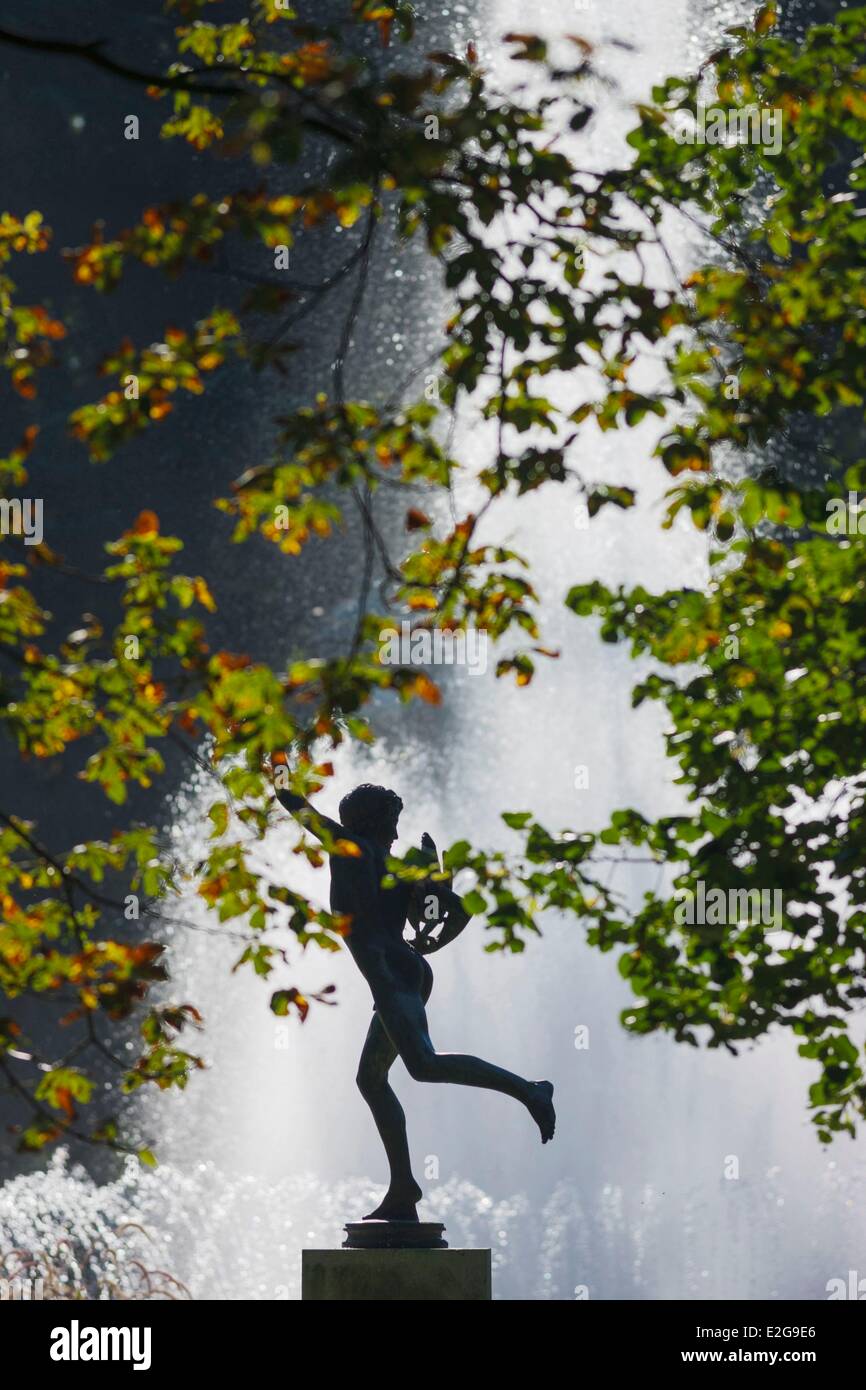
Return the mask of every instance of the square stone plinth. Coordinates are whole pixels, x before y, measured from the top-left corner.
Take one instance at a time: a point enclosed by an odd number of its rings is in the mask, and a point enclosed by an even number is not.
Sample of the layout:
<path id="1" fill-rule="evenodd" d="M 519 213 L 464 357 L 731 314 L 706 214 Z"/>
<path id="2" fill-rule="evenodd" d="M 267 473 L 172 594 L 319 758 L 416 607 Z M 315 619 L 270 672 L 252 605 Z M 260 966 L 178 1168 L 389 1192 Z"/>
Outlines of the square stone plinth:
<path id="1" fill-rule="evenodd" d="M 489 1249 L 342 1249 L 307 1249 L 302 1251 L 302 1300 L 361 1301 L 491 1301 L 491 1253 Z"/>

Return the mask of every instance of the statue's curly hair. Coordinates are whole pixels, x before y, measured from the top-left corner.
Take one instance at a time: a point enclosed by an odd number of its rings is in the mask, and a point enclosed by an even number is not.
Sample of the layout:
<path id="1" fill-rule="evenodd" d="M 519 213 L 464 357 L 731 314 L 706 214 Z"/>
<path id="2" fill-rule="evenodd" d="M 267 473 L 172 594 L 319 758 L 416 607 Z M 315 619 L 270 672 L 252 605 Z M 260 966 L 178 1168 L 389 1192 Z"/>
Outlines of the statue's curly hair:
<path id="1" fill-rule="evenodd" d="M 345 828 L 360 834 L 371 833 L 385 825 L 395 825 L 404 806 L 401 798 L 392 790 L 376 785 L 364 783 L 356 787 L 343 798 L 339 805 L 340 821 Z"/>

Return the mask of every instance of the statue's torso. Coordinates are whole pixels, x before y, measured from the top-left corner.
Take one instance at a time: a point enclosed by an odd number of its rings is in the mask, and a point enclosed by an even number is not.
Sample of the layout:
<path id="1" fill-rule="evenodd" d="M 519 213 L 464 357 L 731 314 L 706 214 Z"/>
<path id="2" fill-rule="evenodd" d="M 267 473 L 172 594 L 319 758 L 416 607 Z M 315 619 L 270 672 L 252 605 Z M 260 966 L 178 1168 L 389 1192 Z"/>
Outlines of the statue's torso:
<path id="1" fill-rule="evenodd" d="M 403 938 L 411 890 L 408 884 L 399 881 L 391 888 L 382 888 L 382 880 L 387 871 L 384 854 L 374 845 L 354 833 L 352 837 L 361 849 L 360 857 L 331 856 L 331 889 L 330 900 L 332 912 L 352 916 L 347 945 L 375 995 L 381 990 L 407 989 L 429 993 L 430 966 Z"/>

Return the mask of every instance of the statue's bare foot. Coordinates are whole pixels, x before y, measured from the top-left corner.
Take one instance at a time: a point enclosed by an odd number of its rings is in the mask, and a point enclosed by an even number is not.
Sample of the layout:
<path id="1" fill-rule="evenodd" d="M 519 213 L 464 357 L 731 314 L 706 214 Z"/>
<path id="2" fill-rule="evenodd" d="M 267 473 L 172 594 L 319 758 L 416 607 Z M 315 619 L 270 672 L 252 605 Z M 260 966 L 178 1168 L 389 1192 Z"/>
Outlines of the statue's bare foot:
<path id="1" fill-rule="evenodd" d="M 543 1144 L 547 1142 L 554 1136 L 556 1117 L 552 1099 L 554 1086 L 548 1081 L 538 1081 L 530 1083 L 531 1093 L 527 1103 L 527 1108 L 539 1127 Z"/>
<path id="2" fill-rule="evenodd" d="M 363 1218 L 365 1220 L 418 1221 L 416 1206 L 423 1194 L 418 1184 L 414 1184 L 405 1190 L 389 1189 L 382 1201 L 376 1209 Z"/>

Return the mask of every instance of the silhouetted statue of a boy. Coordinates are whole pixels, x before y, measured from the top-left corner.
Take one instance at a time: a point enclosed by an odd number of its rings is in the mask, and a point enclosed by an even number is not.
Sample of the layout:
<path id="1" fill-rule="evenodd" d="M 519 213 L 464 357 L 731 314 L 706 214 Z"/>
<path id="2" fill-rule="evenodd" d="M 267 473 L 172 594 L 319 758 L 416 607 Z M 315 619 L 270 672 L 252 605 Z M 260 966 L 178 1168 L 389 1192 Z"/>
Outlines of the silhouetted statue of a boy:
<path id="1" fill-rule="evenodd" d="M 397 835 L 397 823 L 404 804 L 394 791 L 363 783 L 344 797 L 339 806 L 340 824 L 322 815 L 301 797 L 276 787 L 279 802 L 313 833 L 354 842 L 359 855 L 331 855 L 331 911 L 352 917 L 346 944 L 373 993 L 374 1013 L 360 1059 L 357 1083 L 373 1115 L 388 1158 L 391 1179 L 384 1200 L 365 1220 L 417 1221 L 416 1205 L 423 1194 L 411 1171 L 404 1112 L 388 1080 L 389 1069 L 398 1055 L 415 1081 L 448 1082 L 500 1091 L 522 1102 L 538 1125 L 543 1143 L 552 1138 L 556 1122 L 550 1081 L 531 1081 L 470 1055 L 436 1052 L 429 1036 L 425 1007 L 434 980 L 426 955 L 453 941 L 470 920 L 450 882 L 432 879 L 420 885 L 399 881 L 387 889 L 381 885 L 387 871 L 385 860 Z M 433 872 L 439 872 L 438 852 L 429 834 L 422 837 L 422 851 Z M 403 939 L 407 918 L 417 933 L 413 945 Z"/>

